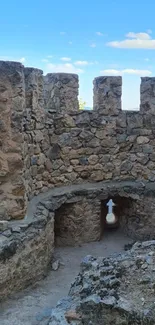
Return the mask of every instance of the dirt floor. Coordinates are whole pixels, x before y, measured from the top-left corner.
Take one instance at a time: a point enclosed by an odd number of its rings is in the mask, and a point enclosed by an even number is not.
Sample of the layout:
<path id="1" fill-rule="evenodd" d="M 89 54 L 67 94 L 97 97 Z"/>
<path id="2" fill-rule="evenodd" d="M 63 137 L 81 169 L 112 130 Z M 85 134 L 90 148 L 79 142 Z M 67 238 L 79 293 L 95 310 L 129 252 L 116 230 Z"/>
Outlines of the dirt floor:
<path id="1" fill-rule="evenodd" d="M 105 257 L 111 254 L 121 252 L 124 250 L 124 245 L 133 242 L 130 239 L 118 231 L 110 230 L 104 237 L 102 241 L 85 244 L 79 247 L 73 247 L 57 248 L 55 251 L 55 257 L 59 259 L 64 264 L 56 271 L 51 271 L 47 277 L 34 285 L 34 286 L 23 291 L 0 305 L 0 325 L 46 325 L 50 316 L 52 307 L 54 307 L 59 299 L 67 295 L 72 281 L 78 273 L 81 260 L 87 255 L 99 256 L 103 256 Z"/>

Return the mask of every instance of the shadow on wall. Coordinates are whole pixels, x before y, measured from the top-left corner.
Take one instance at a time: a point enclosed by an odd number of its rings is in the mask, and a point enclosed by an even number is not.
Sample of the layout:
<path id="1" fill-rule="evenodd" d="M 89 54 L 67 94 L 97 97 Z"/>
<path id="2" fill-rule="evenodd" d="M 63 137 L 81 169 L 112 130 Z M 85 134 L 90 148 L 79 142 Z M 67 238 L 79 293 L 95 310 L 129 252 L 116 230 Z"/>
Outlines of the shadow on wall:
<path id="1" fill-rule="evenodd" d="M 74 210 L 74 204 L 68 204 L 66 203 L 56 210 L 55 215 L 54 236 L 55 234 L 55 246 L 74 246 L 76 243 L 77 237 L 77 230 L 78 226 L 77 221 L 76 214 Z M 82 228 L 82 223 L 81 226 Z"/>

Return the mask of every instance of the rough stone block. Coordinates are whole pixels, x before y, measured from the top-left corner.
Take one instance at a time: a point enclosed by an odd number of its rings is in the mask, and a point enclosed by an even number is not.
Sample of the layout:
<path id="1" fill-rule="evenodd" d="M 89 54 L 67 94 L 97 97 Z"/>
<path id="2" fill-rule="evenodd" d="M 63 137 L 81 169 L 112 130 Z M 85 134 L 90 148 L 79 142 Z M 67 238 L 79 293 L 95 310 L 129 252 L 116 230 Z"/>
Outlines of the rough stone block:
<path id="1" fill-rule="evenodd" d="M 8 221 L 4 220 L 2 221 L 0 221 L 0 231 L 2 231 L 2 232 L 8 229 L 9 224 Z"/>
<path id="2" fill-rule="evenodd" d="M 102 76 L 94 79 L 94 104 L 93 106 L 95 110 L 99 110 L 102 114 L 107 115 L 118 115 L 121 109 L 121 102 L 122 88 L 121 90 L 122 84 L 122 78 L 120 77 L 110 77 Z"/>

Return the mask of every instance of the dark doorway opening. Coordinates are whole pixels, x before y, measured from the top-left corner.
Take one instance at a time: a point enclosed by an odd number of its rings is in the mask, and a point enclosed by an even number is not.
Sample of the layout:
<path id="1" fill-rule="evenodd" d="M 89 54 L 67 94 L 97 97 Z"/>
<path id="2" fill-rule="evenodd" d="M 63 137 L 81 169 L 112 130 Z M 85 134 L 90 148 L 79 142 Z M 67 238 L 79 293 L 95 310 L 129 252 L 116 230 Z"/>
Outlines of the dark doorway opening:
<path id="1" fill-rule="evenodd" d="M 55 246 L 76 246 L 82 243 L 86 243 L 99 240 L 103 238 L 104 239 L 105 232 L 106 233 L 110 234 L 118 230 L 118 233 L 122 232 L 131 238 L 135 236 L 137 229 L 134 220 L 137 220 L 137 207 L 136 200 L 129 197 L 113 196 L 101 201 L 101 204 L 99 201 L 95 207 L 95 202 L 83 201 L 72 203 L 65 203 L 59 208 L 55 211 L 55 224 L 54 228 L 55 240 Z"/>
<path id="2" fill-rule="evenodd" d="M 62 206 L 55 211 L 55 219 L 54 228 L 55 242 L 55 246 L 65 246 L 72 245 L 72 243 L 74 240 L 74 229 L 75 225 L 74 224 L 73 209 L 73 205 L 71 204 L 63 204 Z"/>
<path id="3" fill-rule="evenodd" d="M 105 232 L 116 231 L 119 229 L 121 229 L 126 232 L 127 232 L 127 227 L 130 216 L 132 216 L 133 204 L 133 199 L 124 197 L 116 196 L 114 197 L 109 197 L 108 199 L 104 200 L 101 201 L 101 237 L 103 236 Z"/>

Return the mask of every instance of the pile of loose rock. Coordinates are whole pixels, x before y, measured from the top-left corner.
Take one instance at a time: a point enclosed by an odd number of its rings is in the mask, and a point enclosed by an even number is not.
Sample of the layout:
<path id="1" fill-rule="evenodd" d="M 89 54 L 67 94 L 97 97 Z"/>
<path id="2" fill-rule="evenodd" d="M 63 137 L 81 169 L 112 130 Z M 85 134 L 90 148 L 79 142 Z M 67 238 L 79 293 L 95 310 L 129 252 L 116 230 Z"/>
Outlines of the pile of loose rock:
<path id="1" fill-rule="evenodd" d="M 48 325 L 65 325 L 69 324 L 76 325 L 135 325 L 155 325 L 155 240 L 141 243 L 135 243 L 132 248 L 123 254 L 117 255 L 107 258 L 95 258 L 88 256 L 81 262 L 81 270 L 70 290 L 68 297 L 60 301 L 52 312 L 51 318 Z"/>

